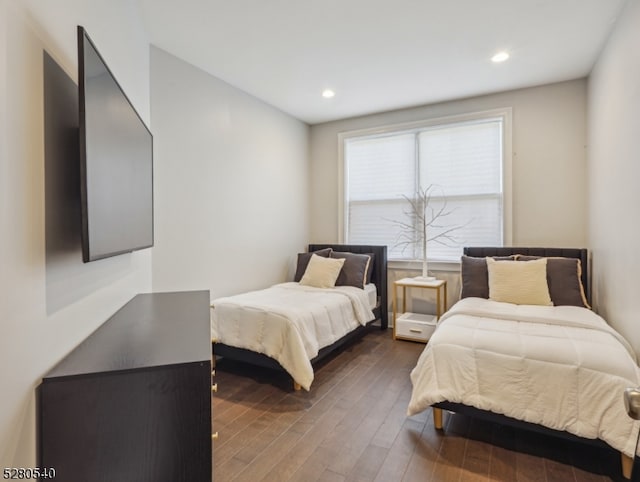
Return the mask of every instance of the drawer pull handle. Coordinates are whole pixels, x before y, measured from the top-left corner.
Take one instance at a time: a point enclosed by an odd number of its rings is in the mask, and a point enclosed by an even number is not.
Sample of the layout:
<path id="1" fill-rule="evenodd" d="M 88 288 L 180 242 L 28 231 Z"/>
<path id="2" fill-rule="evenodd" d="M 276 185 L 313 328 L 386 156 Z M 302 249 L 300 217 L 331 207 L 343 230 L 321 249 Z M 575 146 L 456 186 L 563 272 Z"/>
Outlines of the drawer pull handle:
<path id="1" fill-rule="evenodd" d="M 417 329 L 410 329 L 409 331 L 413 333 L 421 333 L 421 330 Z"/>
<path id="2" fill-rule="evenodd" d="M 211 388 L 212 392 L 216 392 L 218 391 L 218 387 L 217 383 L 216 383 L 211 386 Z"/>
<path id="3" fill-rule="evenodd" d="M 219 436 L 219 434 L 216 430 L 216 432 L 212 434 L 212 440 L 217 440 Z"/>

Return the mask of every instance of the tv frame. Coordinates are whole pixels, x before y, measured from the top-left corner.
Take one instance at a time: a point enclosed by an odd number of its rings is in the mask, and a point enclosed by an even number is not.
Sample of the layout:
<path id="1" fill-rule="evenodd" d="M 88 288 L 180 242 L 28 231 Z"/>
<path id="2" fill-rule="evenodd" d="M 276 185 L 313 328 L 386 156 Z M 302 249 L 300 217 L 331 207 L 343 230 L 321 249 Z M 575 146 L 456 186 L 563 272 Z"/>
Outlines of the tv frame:
<path id="1" fill-rule="evenodd" d="M 80 182 L 81 216 L 82 231 L 81 238 L 83 260 L 85 263 L 153 247 L 155 240 L 154 209 L 154 166 L 153 135 L 127 95 L 83 26 L 77 25 L 78 66 L 79 119 Z M 89 215 L 87 168 L 87 150 L 85 78 L 85 53 L 84 42 L 85 38 L 93 49 L 109 75 L 114 82 L 119 92 L 126 101 L 131 110 L 149 135 L 151 147 L 151 208 L 150 212 L 151 220 L 151 242 L 96 255 L 92 255 L 90 250 Z"/>

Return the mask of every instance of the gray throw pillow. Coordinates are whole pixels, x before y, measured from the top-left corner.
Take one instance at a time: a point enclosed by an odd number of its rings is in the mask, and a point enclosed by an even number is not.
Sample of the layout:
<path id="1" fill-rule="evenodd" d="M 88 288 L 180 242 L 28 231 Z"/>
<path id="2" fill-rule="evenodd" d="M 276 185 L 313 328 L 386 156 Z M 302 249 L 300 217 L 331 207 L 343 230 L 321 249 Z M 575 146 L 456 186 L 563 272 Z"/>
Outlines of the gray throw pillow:
<path id="1" fill-rule="evenodd" d="M 353 286 L 363 289 L 366 282 L 367 270 L 368 267 L 371 262 L 371 256 L 367 254 L 360 254 L 345 252 L 332 251 L 330 257 L 339 259 L 341 258 L 346 260 L 336 281 L 336 286 Z"/>
<path id="2" fill-rule="evenodd" d="M 581 279 L 582 268 L 580 259 L 575 258 L 555 257 L 547 257 L 547 282 L 551 299 L 555 306 L 561 306 L 566 305 L 590 308 L 585 295 Z M 541 258 L 533 256 L 518 255 L 516 259 L 519 261 L 529 261 Z"/>

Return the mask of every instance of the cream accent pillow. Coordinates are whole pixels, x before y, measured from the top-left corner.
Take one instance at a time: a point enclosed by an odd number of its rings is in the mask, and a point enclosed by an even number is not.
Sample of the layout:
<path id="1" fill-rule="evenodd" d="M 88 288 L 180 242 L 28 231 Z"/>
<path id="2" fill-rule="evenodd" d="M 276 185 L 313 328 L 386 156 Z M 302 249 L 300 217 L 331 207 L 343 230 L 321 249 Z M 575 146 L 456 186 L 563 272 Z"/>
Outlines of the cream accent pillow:
<path id="1" fill-rule="evenodd" d="M 487 260 L 489 291 L 489 299 L 497 301 L 519 304 L 552 306 L 547 280 L 547 259 L 543 258 L 532 261 L 497 261 L 488 256 Z"/>
<path id="2" fill-rule="evenodd" d="M 313 254 L 310 259 L 303 276 L 300 281 L 301 285 L 311 286 L 321 288 L 333 288 L 346 259 L 326 258 Z"/>

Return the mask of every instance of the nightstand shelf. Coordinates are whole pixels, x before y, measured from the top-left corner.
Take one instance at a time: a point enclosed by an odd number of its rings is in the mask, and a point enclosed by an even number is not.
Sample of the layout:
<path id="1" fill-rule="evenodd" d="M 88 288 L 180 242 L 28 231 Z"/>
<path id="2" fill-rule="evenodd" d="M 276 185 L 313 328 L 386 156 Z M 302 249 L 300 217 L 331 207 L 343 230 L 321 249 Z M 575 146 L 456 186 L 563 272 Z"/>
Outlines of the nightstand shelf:
<path id="1" fill-rule="evenodd" d="M 434 332 L 437 322 L 447 305 L 446 280 L 423 281 L 412 278 L 405 278 L 394 282 L 392 303 L 393 309 L 393 335 L 394 339 L 398 339 L 414 341 L 426 343 Z M 436 314 L 427 314 L 406 312 L 407 288 L 418 288 L 436 290 Z M 397 290 L 400 286 L 403 290 L 402 301 L 402 311 L 398 314 Z"/>
<path id="2" fill-rule="evenodd" d="M 435 315 L 418 313 L 409 312 L 405 312 L 397 317 L 397 321 L 407 321 L 421 323 L 432 323 L 437 322 L 437 318 Z"/>

